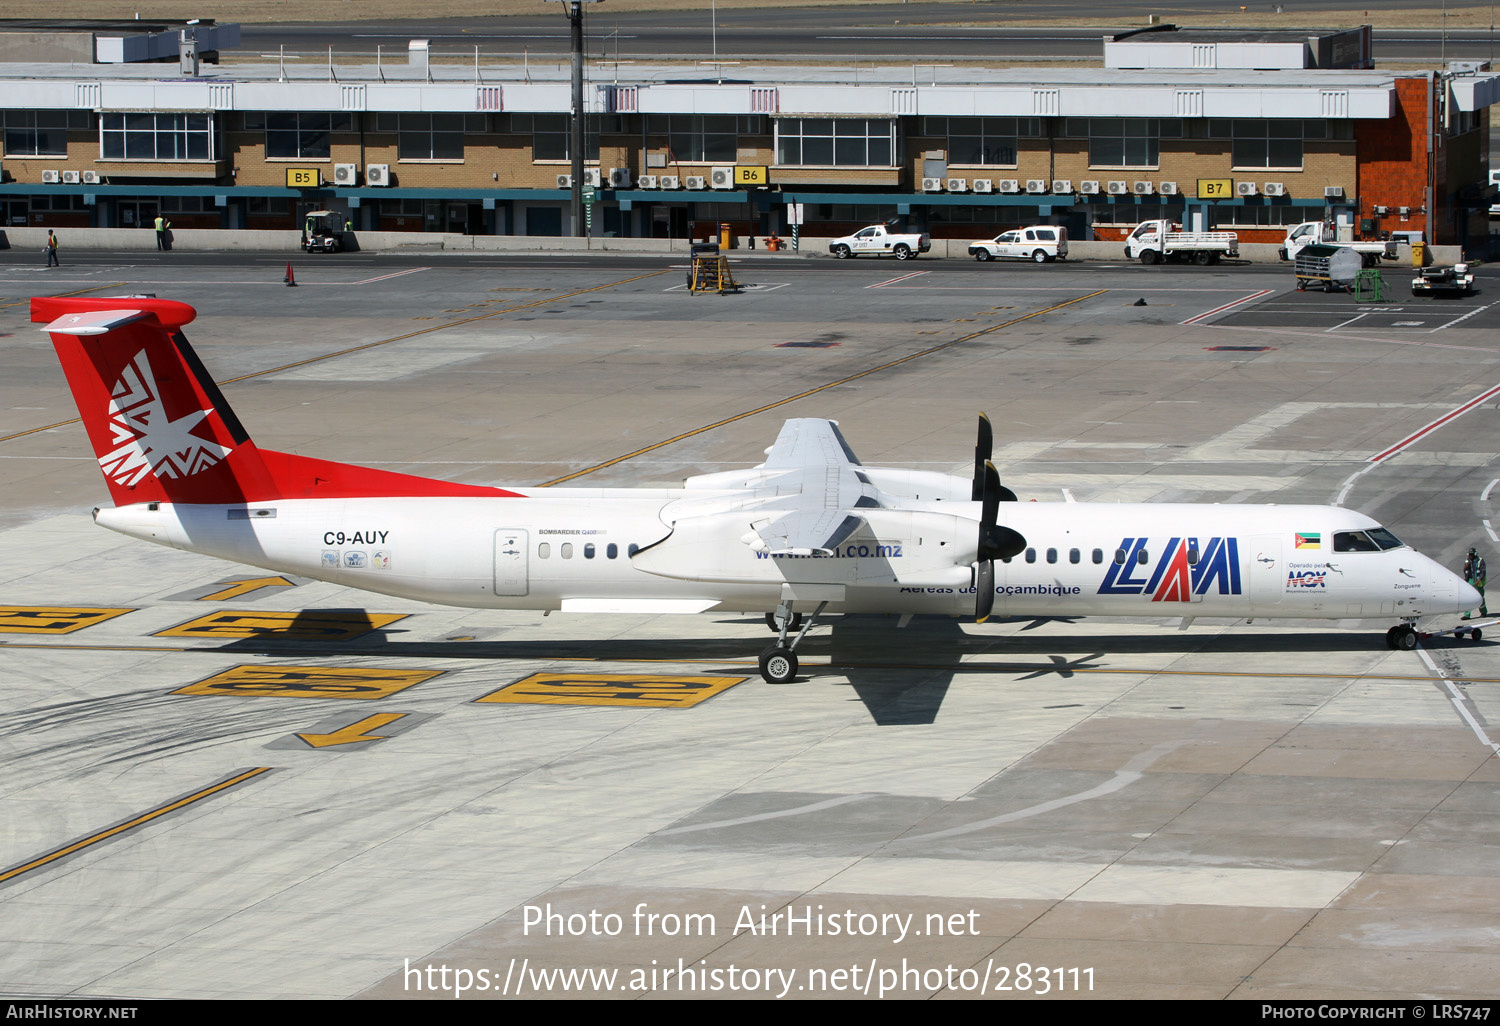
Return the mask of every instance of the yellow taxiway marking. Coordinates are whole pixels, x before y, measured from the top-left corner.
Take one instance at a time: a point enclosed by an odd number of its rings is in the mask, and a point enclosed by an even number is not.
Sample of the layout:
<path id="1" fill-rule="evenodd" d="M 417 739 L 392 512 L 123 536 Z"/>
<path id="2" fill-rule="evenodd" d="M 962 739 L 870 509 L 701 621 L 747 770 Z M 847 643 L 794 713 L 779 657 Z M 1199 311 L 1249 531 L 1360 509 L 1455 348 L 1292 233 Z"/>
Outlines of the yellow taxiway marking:
<path id="1" fill-rule="evenodd" d="M 212 796 L 269 771 L 271 767 L 258 767 L 243 772 L 169 803 L 159 806 L 116 826 L 101 831 L 0 873 L 0 884 L 100 842 L 140 826 L 199 801 Z"/>
<path id="2" fill-rule="evenodd" d="M 290 639 L 331 640 L 349 640 L 403 619 L 408 614 L 388 614 L 356 612 L 294 611 L 246 611 L 220 610 L 176 626 L 153 633 L 153 637 L 186 637 L 241 638 L 271 636 Z"/>
<path id="3" fill-rule="evenodd" d="M 219 591 L 200 597 L 198 601 L 220 601 L 232 599 L 268 587 L 292 587 L 294 583 L 279 575 L 268 577 L 235 580 L 224 582 L 227 586 Z"/>
<path id="4" fill-rule="evenodd" d="M 118 282 L 87 287 L 70 292 L 61 293 L 47 298 L 63 298 L 81 295 L 85 293 L 104 289 L 125 286 L 125 282 Z M 0 309 L 7 308 L 30 303 L 33 296 L 28 298 L 7 303 L 0 304 Z"/>
<path id="5" fill-rule="evenodd" d="M 615 705 L 684 708 L 698 704 L 744 681 L 745 677 L 686 676 L 667 674 L 617 674 L 535 673 L 476 700 L 480 703 L 555 704 L 598 706 Z"/>
<path id="6" fill-rule="evenodd" d="M 662 274 L 667 271 L 658 271 L 560 295 L 491 311 L 472 317 L 449 321 L 443 324 L 364 344 L 217 382 L 220 385 L 227 385 L 296 368 L 454 327 L 525 310 L 535 306 L 558 302 L 581 295 L 615 287 Z M 82 422 L 80 417 L 69 420 L 25 430 L 0 437 L 0 444 L 36 433 Z M 123 282 L 79 291 L 91 291 L 98 288 L 119 287 Z"/>
<path id="7" fill-rule="evenodd" d="M 1074 674 L 1116 674 L 1146 676 L 1174 676 L 1255 678 L 1260 679 L 1361 680 L 1431 683 L 1436 679 L 1428 675 L 1362 672 L 1336 673 L 1153 669 L 1149 668 L 1106 668 L 1069 665 L 1065 669 Z M 1004 664 L 977 662 L 954 663 L 858 663 L 803 660 L 800 665 L 805 669 L 818 668 L 824 669 L 949 671 L 954 673 L 1025 674 L 1058 670 L 1059 664 Z M 734 666 L 755 665 L 754 659 L 733 658 L 642 656 L 638 658 L 615 656 L 595 658 L 559 651 L 555 655 L 531 654 L 524 658 L 535 661 L 562 660 L 594 663 L 715 665 Z M 171 646 L 9 642 L 0 640 L 0 650 L 9 649 L 202 653 L 202 648 Z M 483 655 L 424 653 L 425 658 L 493 661 L 504 657 L 487 653 Z M 1500 683 L 1500 678 L 1465 676 L 1460 681 L 1475 684 Z"/>
<path id="8" fill-rule="evenodd" d="M 125 608 L 63 607 L 45 606 L 0 606 L 0 633 L 27 633 L 66 634 L 86 628 L 132 611 L 135 607 Z"/>
<path id="9" fill-rule="evenodd" d="M 302 698 L 381 699 L 441 675 L 445 671 L 274 665 L 239 665 L 171 692 L 177 695 Z"/>
<path id="10" fill-rule="evenodd" d="M 406 713 L 384 713 L 371 715 L 331 733 L 318 734 L 312 733 L 297 733 L 297 737 L 314 748 L 321 748 L 367 741 L 383 740 L 386 736 L 369 733 L 406 716 Z"/>
<path id="11" fill-rule="evenodd" d="M 777 408 L 883 371 L 942 351 L 1013 325 L 1106 294 L 1110 289 L 1100 289 L 1075 298 L 998 323 L 908 355 L 812 388 L 765 405 L 733 415 L 573 473 L 544 482 L 538 487 L 547 487 L 561 484 L 615 465 L 675 443 L 718 428 Z"/>

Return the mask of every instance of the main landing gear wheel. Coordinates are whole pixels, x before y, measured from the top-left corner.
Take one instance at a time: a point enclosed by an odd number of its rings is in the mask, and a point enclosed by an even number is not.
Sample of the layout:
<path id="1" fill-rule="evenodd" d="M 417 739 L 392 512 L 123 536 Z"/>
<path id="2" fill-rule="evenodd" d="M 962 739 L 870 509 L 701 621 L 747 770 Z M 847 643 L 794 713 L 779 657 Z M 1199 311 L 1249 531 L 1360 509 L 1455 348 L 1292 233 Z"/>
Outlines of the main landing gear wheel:
<path id="1" fill-rule="evenodd" d="M 794 612 L 789 623 L 787 628 L 789 632 L 796 632 L 800 631 L 803 621 L 803 615 L 799 612 Z M 765 613 L 766 624 L 772 633 L 780 633 L 780 626 L 777 620 L 776 613 Z"/>
<path id="2" fill-rule="evenodd" d="M 1394 650 L 1411 651 L 1417 647 L 1418 637 L 1416 630 L 1408 625 L 1397 625 L 1388 630 L 1386 640 L 1388 647 Z"/>
<path id="3" fill-rule="evenodd" d="M 789 683 L 795 678 L 798 668 L 798 659 L 793 650 L 777 644 L 763 652 L 759 658 L 760 673 L 767 682 L 777 684 Z"/>

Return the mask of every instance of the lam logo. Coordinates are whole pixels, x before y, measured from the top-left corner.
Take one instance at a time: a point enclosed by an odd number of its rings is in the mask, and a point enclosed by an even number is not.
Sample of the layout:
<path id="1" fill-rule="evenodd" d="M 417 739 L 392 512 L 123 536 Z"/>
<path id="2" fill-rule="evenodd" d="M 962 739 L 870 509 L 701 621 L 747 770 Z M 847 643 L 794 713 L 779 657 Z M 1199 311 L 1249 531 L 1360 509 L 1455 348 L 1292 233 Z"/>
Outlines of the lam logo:
<path id="1" fill-rule="evenodd" d="M 98 460 L 105 475 L 120 486 L 133 487 L 149 473 L 163 480 L 191 476 L 220 462 L 232 450 L 192 434 L 211 411 L 199 410 L 174 420 L 168 417 L 146 354 L 143 349 L 127 364 L 113 388 L 108 410 L 112 449 Z"/>
<path id="2" fill-rule="evenodd" d="M 1149 595 L 1157 602 L 1189 602 L 1216 587 L 1218 594 L 1242 594 L 1237 538 L 1209 538 L 1201 548 L 1196 538 L 1170 538 L 1153 564 L 1150 559 L 1149 538 L 1122 538 L 1119 549 L 1126 557 L 1111 564 L 1097 593 L 1105 595 Z"/>

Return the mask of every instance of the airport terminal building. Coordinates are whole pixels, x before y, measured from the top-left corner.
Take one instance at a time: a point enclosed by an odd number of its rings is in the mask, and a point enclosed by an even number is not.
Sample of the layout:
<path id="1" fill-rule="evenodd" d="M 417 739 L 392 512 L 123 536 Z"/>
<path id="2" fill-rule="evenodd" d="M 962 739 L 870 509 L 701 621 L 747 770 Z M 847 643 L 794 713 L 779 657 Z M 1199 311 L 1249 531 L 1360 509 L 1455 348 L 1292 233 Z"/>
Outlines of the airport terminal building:
<path id="1" fill-rule="evenodd" d="M 1074 238 L 1118 239 L 1140 221 L 1164 216 L 1191 226 L 1230 228 L 1248 242 L 1280 241 L 1283 226 L 1320 218 L 1337 222 L 1355 237 L 1421 231 L 1429 242 L 1476 246 L 1488 238 L 1489 106 L 1500 99 L 1500 79 L 1485 64 L 1455 63 L 1442 71 L 1392 72 L 1375 69 L 1369 28 L 1329 34 L 1146 32 L 1104 41 L 1103 68 L 812 67 L 591 62 L 586 71 L 585 158 L 592 235 L 685 238 L 690 224 L 733 223 L 741 233 L 787 233 L 799 209 L 804 235 L 834 235 L 898 215 L 942 238 L 974 238 L 1030 222 L 1063 223 Z M 209 65 L 186 53 L 178 63 L 0 63 L 0 116 L 4 123 L 0 214 L 6 227 L 149 227 L 160 213 L 179 228 L 294 229 L 307 209 L 343 209 L 356 229 L 540 236 L 575 234 L 569 218 L 571 91 L 567 63 L 522 64 L 439 58 L 417 40 L 405 52 L 363 64 L 270 58 L 264 63 Z"/>

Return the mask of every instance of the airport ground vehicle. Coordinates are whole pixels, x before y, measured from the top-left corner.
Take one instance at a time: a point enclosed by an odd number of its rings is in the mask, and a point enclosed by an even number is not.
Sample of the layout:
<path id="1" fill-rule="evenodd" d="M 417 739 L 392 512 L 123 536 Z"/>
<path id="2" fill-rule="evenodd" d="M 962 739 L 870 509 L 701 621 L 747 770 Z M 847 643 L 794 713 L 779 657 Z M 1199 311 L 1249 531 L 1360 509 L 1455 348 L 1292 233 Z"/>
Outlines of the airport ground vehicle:
<path id="1" fill-rule="evenodd" d="M 1434 296 L 1466 296 L 1473 293 L 1474 276 L 1468 263 L 1459 263 L 1452 266 L 1419 268 L 1411 284 L 1413 297 Z"/>
<path id="2" fill-rule="evenodd" d="M 258 448 L 182 333 L 197 311 L 171 299 L 126 297 L 34 297 L 30 316 L 50 333 L 114 505 L 93 510 L 96 524 L 140 540 L 368 591 L 463 607 L 634 614 L 765 612 L 779 639 L 759 657 L 764 679 L 781 684 L 797 675 L 796 647 L 816 617 L 826 613 L 1066 616 L 1294 617 L 1336 619 L 1359 613 L 1397 620 L 1385 637 L 1391 648 L 1413 648 L 1418 617 L 1478 608 L 1483 598 L 1459 576 L 1406 546 L 1370 517 L 1341 507 L 1242 504 L 1019 502 L 990 461 L 994 442 L 988 418 L 980 417 L 972 477 L 860 464 L 833 420 L 787 420 L 761 465 L 689 477 L 680 488 L 565 488 L 476 486 Z"/>
<path id="3" fill-rule="evenodd" d="M 889 224 L 869 226 L 851 235 L 831 240 L 829 244 L 830 251 L 835 257 L 846 258 L 861 255 L 890 255 L 902 260 L 913 258 L 931 250 L 931 236 L 926 233 L 896 233 Z"/>
<path id="4" fill-rule="evenodd" d="M 1343 246 L 1360 253 L 1364 259 L 1364 266 L 1375 266 L 1382 258 L 1393 260 L 1398 256 L 1397 241 L 1392 240 L 1338 242 L 1335 226 L 1322 221 L 1310 221 L 1289 227 L 1285 238 L 1278 252 L 1282 260 L 1295 261 L 1296 257 L 1306 246 L 1317 244 Z"/>
<path id="5" fill-rule="evenodd" d="M 1066 259 L 1068 252 L 1068 238 L 1066 227 L 1045 225 L 1017 229 L 1005 232 L 991 240 L 977 240 L 969 244 L 968 253 L 980 262 L 996 259 L 1029 259 L 1038 263 Z"/>
<path id="6" fill-rule="evenodd" d="M 1179 225 L 1165 219 L 1141 222 L 1126 239 L 1125 254 L 1128 259 L 1138 259 L 1146 265 L 1166 261 L 1189 261 L 1204 265 L 1218 262 L 1223 256 L 1238 257 L 1238 238 L 1235 233 L 1222 231 L 1181 231 Z"/>
<path id="7" fill-rule="evenodd" d="M 1337 290 L 1352 291 L 1354 282 L 1364 265 L 1364 255 L 1345 246 L 1321 244 L 1303 246 L 1294 263 L 1297 291 L 1305 291 L 1309 285 L 1321 284 L 1325 292 Z"/>
<path id="8" fill-rule="evenodd" d="M 338 252 L 346 248 L 347 221 L 344 214 L 338 211 L 320 210 L 306 213 L 302 232 L 301 247 L 304 251 L 331 253 Z"/>

